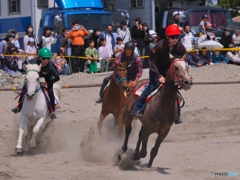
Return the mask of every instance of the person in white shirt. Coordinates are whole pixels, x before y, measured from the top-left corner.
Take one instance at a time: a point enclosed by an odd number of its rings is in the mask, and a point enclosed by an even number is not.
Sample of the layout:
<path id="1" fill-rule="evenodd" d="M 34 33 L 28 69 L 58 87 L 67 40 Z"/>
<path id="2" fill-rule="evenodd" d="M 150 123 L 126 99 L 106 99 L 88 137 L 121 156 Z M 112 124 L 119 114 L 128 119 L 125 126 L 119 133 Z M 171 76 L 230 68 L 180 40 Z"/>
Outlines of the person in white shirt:
<path id="1" fill-rule="evenodd" d="M 55 37 L 53 37 L 54 33 L 55 32 L 51 32 L 51 35 L 50 32 L 51 28 L 47 26 L 46 25 L 43 29 L 44 33 L 43 31 L 42 42 L 42 47 L 44 48 L 48 48 L 51 52 L 51 44 L 55 44 L 57 40 L 57 33 L 55 33 Z"/>
<path id="2" fill-rule="evenodd" d="M 126 21 L 122 21 L 121 23 L 122 27 L 122 31 L 121 29 L 120 34 L 123 40 L 122 44 L 125 46 L 126 43 L 130 41 L 131 41 L 131 33 L 130 32 L 127 24 Z"/>
<path id="3" fill-rule="evenodd" d="M 236 51 L 235 50 L 232 50 L 228 51 L 226 55 L 226 59 L 228 60 L 228 64 L 240 65 L 240 57 Z M 234 44 L 230 44 L 229 47 L 230 48 L 235 48 L 235 45 Z"/>
<path id="4" fill-rule="evenodd" d="M 181 42 L 185 47 L 187 50 L 192 50 L 192 46 L 194 38 L 193 34 L 189 31 L 191 30 L 189 25 L 186 25 L 184 28 L 184 30 L 180 36 Z"/>

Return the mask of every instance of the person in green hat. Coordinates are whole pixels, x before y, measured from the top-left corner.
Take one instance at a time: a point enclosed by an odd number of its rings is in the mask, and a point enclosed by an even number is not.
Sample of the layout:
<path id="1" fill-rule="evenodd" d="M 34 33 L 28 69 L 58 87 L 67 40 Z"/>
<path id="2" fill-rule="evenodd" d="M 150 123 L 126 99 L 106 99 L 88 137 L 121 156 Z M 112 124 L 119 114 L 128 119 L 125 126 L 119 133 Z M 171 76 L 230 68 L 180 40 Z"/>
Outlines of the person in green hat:
<path id="1" fill-rule="evenodd" d="M 47 87 L 52 108 L 52 111 L 50 115 L 52 120 L 56 118 L 55 112 L 54 114 L 55 108 L 55 100 L 53 88 L 53 84 L 58 81 L 60 80 L 59 74 L 56 67 L 52 61 L 50 60 L 52 57 L 51 51 L 47 48 L 43 48 L 39 50 L 38 58 L 33 59 L 30 63 L 32 64 L 36 64 L 40 65 L 41 63 L 41 70 L 39 74 L 40 77 L 44 77 L 45 78 L 45 82 L 40 82 L 41 87 Z M 22 105 L 17 108 L 12 109 L 12 113 L 13 111 L 15 113 L 20 112 Z"/>

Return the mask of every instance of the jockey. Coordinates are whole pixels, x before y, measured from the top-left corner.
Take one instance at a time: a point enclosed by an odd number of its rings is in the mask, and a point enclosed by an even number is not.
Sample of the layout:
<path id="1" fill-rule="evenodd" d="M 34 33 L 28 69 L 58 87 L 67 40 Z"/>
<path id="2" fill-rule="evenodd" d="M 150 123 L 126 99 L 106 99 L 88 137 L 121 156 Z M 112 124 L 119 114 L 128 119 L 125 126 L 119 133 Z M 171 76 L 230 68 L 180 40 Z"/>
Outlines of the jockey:
<path id="1" fill-rule="evenodd" d="M 132 81 L 132 85 L 134 86 L 142 75 L 143 68 L 142 66 L 142 62 L 140 58 L 137 54 L 134 53 L 135 46 L 134 42 L 130 41 L 126 43 L 124 48 L 124 52 L 119 55 L 115 61 L 116 64 L 121 63 L 128 62 L 127 67 L 127 78 L 128 82 Z M 110 76 L 105 77 L 103 81 L 99 95 L 101 97 L 94 103 L 101 103 L 102 101 L 103 93 L 104 93 L 103 91 L 112 75 L 108 75 Z M 114 62 L 113 65 L 114 67 Z"/>
<path id="2" fill-rule="evenodd" d="M 145 90 L 142 94 L 139 100 L 136 104 L 135 109 L 130 113 L 134 116 L 138 116 L 141 117 L 143 116 L 143 112 L 142 108 L 148 96 L 156 85 L 160 83 L 165 83 L 165 78 L 170 67 L 171 63 L 169 55 L 170 52 L 173 56 L 181 56 L 181 57 L 185 54 L 186 50 L 185 48 L 179 40 L 180 32 L 179 27 L 175 25 L 169 25 L 166 29 L 166 38 L 168 39 L 163 39 L 159 41 L 150 53 L 149 62 L 150 71 L 149 72 L 149 84 Z M 178 105 L 178 114 L 175 123 L 176 124 L 182 123 L 180 116 L 180 108 Z"/>
<path id="3" fill-rule="evenodd" d="M 59 74 L 54 64 L 50 59 L 52 56 L 51 51 L 47 48 L 43 48 L 39 51 L 38 58 L 31 60 L 31 64 L 38 64 L 38 65 L 42 64 L 41 66 L 41 70 L 39 74 L 40 77 L 44 77 L 45 78 L 45 82 L 40 82 L 40 86 L 42 87 L 46 87 L 47 85 L 47 88 L 49 95 L 50 100 L 53 112 L 50 115 L 52 120 L 56 118 L 56 115 L 54 114 L 55 108 L 55 100 L 53 88 L 53 84 L 58 81 L 60 80 Z M 13 112 L 16 113 L 21 111 L 22 105 L 22 104 L 17 108 L 12 109 Z M 25 87 L 22 88 L 25 89 Z"/>

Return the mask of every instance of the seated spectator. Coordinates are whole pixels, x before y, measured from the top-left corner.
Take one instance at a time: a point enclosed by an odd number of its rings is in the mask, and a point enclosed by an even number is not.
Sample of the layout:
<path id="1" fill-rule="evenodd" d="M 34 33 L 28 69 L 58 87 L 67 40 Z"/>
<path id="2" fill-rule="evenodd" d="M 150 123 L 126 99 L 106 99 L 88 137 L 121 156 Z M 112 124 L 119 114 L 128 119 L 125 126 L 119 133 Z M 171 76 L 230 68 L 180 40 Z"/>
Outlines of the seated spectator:
<path id="1" fill-rule="evenodd" d="M 55 66 L 57 67 L 59 74 L 64 75 L 69 74 L 68 65 L 66 59 L 63 57 L 62 57 L 64 54 L 64 50 L 60 49 L 58 51 L 58 56 L 56 58 L 55 62 Z"/>
<path id="2" fill-rule="evenodd" d="M 19 72 L 18 65 L 18 58 L 20 57 L 16 56 L 8 56 L 4 57 L 6 58 L 6 67 L 5 65 L 4 69 L 9 75 L 22 74 Z M 12 44 L 10 44 L 9 46 L 8 44 L 6 55 L 16 55 L 20 54 L 19 50 Z"/>
<path id="3" fill-rule="evenodd" d="M 209 63 L 213 61 L 212 60 L 210 57 L 210 51 L 209 53 L 205 47 L 201 48 L 206 50 L 204 50 L 200 51 L 200 53 L 199 57 L 204 60 L 204 65 L 208 64 L 209 65 L 211 64 Z"/>
<path id="4" fill-rule="evenodd" d="M 235 46 L 240 46 L 240 30 L 235 30 L 235 34 L 233 34 L 232 38 L 234 42 Z"/>
<path id="5" fill-rule="evenodd" d="M 149 47 L 150 45 L 150 50 L 152 50 L 155 45 L 156 45 L 159 38 L 157 35 L 154 35 L 152 36 L 153 40 L 150 44 Z"/>
<path id="6" fill-rule="evenodd" d="M 120 32 L 120 34 L 123 40 L 123 45 L 125 46 L 126 43 L 130 41 L 131 41 L 131 35 L 127 24 L 126 21 L 122 21 L 121 23 L 122 29 Z"/>
<path id="7" fill-rule="evenodd" d="M 189 25 L 186 25 L 184 28 L 184 29 L 181 35 L 180 36 L 181 42 L 184 46 L 186 49 L 187 50 L 192 50 L 192 46 L 194 38 L 193 34 L 189 31 L 191 30 Z"/>
<path id="8" fill-rule="evenodd" d="M 119 57 L 117 56 L 123 52 L 125 51 L 123 50 L 124 48 L 122 43 L 123 41 L 121 37 L 117 37 L 117 43 L 114 48 L 114 51 L 115 57 Z"/>
<path id="9" fill-rule="evenodd" d="M 191 52 L 189 56 L 188 54 L 188 60 L 187 58 L 188 65 L 196 67 L 200 67 L 204 65 L 204 60 L 197 55 L 197 51 L 193 51 L 195 52 Z"/>
<path id="10" fill-rule="evenodd" d="M 91 63 L 89 65 L 89 73 L 93 73 L 92 74 L 97 72 L 97 64 L 98 54 L 96 48 L 94 46 L 94 41 L 93 39 L 89 39 L 89 46 L 86 50 L 85 53 L 86 57 L 88 57 L 91 61 Z"/>
<path id="11" fill-rule="evenodd" d="M 110 50 L 109 46 L 106 45 L 106 38 L 101 38 L 100 41 L 101 46 L 98 50 L 99 59 L 101 63 L 101 72 L 107 72 L 108 70 L 109 61 L 111 60 L 111 48 Z"/>
<path id="12" fill-rule="evenodd" d="M 228 51 L 226 55 L 226 59 L 228 60 L 228 64 L 240 65 L 240 57 L 236 52 L 235 50 L 232 50 Z M 229 47 L 230 48 L 235 48 L 235 45 L 234 44 L 230 44 Z"/>
<path id="13" fill-rule="evenodd" d="M 131 40 L 134 42 L 135 46 L 134 53 L 138 55 L 139 57 L 139 52 L 137 48 L 137 40 L 133 39 Z"/>
<path id="14" fill-rule="evenodd" d="M 219 51 L 214 51 L 214 53 L 212 53 L 212 59 L 213 63 L 220 63 L 227 64 L 228 62 L 226 58 L 222 55 L 221 55 Z"/>
<path id="15" fill-rule="evenodd" d="M 35 45 L 35 41 L 33 37 L 31 37 L 28 39 L 29 43 L 28 41 L 27 52 L 26 50 L 27 55 L 37 55 L 37 51 Z M 35 58 L 34 56 L 29 56 L 28 58 L 28 62 L 29 61 Z"/>
<path id="16" fill-rule="evenodd" d="M 200 36 L 205 35 L 205 30 L 207 29 L 205 29 L 209 23 L 208 21 L 207 23 L 208 16 L 206 15 L 202 15 L 202 20 L 199 25 Z"/>

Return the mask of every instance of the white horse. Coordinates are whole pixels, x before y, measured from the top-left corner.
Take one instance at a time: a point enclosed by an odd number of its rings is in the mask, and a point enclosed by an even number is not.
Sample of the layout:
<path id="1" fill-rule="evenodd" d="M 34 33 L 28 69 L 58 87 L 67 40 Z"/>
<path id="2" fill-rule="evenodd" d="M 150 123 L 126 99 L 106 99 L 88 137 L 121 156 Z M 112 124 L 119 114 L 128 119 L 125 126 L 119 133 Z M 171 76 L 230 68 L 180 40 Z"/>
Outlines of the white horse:
<path id="1" fill-rule="evenodd" d="M 32 148 L 36 146 L 36 136 L 40 137 L 40 141 L 41 141 L 44 135 L 53 121 L 51 120 L 47 101 L 43 92 L 41 88 L 40 87 L 40 80 L 39 73 L 41 69 L 41 65 L 39 66 L 36 64 L 31 64 L 24 66 L 24 68 L 27 73 L 26 76 L 26 81 L 25 79 L 27 90 L 27 95 L 22 107 L 22 112 L 21 116 L 20 121 L 19 135 L 16 148 L 16 152 L 21 153 L 19 152 L 23 152 L 22 147 L 22 141 L 25 128 L 26 124 L 27 126 L 27 134 L 28 134 L 27 138 L 26 151 L 28 150 L 28 146 Z M 53 89 L 54 89 L 55 100 L 56 99 L 58 103 L 61 97 L 61 93 L 60 88 L 58 85 L 54 85 Z"/>

